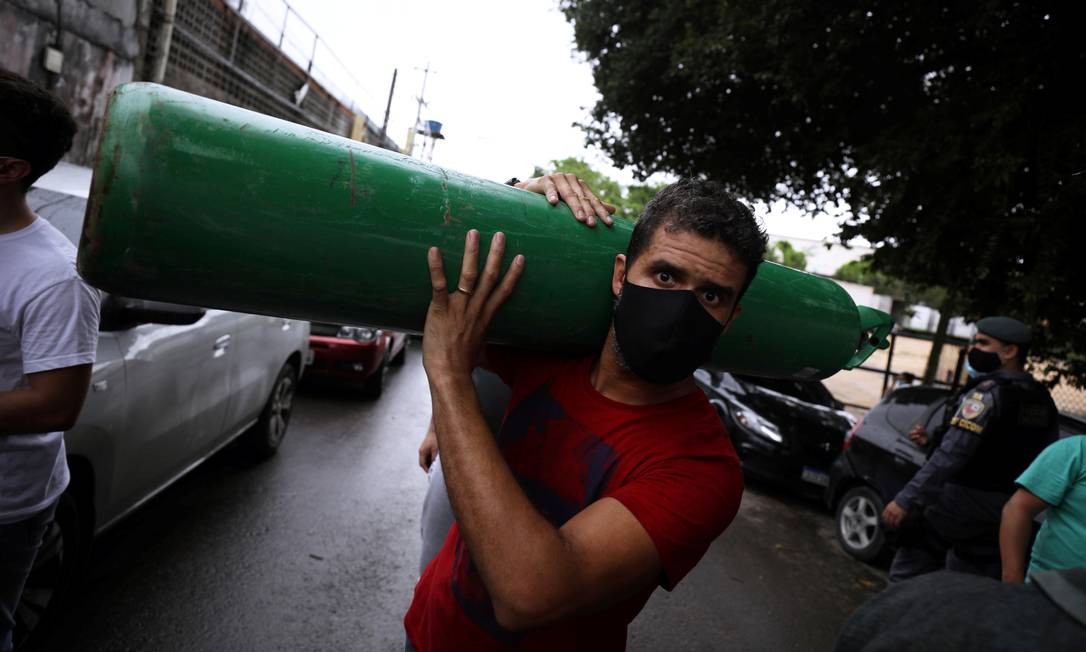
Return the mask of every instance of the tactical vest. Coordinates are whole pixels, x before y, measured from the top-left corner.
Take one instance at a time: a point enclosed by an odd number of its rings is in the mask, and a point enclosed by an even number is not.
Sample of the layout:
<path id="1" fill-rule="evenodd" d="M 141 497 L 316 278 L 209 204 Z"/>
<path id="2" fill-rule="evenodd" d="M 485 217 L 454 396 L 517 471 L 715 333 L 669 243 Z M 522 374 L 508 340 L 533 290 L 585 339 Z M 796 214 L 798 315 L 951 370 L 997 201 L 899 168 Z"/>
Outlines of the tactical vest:
<path id="1" fill-rule="evenodd" d="M 984 378 L 995 382 L 990 386 L 982 382 L 976 389 L 992 393 L 996 411 L 993 421 L 987 424 L 981 436 L 982 440 L 969 461 L 950 481 L 956 484 L 982 490 L 1003 492 L 1009 494 L 1015 491 L 1015 481 L 1045 447 L 1058 439 L 1058 411 L 1048 391 L 1032 378 L 1008 378 L 998 373 Z"/>

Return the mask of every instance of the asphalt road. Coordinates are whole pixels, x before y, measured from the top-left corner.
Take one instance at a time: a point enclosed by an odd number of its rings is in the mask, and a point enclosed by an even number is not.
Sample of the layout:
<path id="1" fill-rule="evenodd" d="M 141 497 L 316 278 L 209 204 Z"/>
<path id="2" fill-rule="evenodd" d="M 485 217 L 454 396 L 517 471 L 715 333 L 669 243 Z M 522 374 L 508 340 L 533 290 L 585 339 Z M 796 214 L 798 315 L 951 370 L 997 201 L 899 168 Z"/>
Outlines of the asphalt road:
<path id="1" fill-rule="evenodd" d="M 97 541 L 86 581 L 48 643 L 48 651 L 274 651 L 403 650 L 402 617 L 410 601 L 419 550 L 418 515 L 427 480 L 416 464 L 416 449 L 429 417 L 428 393 L 417 347 L 411 348 L 405 368 L 393 370 L 384 396 L 373 402 L 348 393 L 311 388 L 298 397 L 292 424 L 278 456 L 251 466 L 228 448 L 174 485 Z M 673 594 L 658 590 L 630 629 L 629 650 L 829 650 L 841 624 L 861 602 L 884 586 L 883 574 L 846 557 L 833 540 L 831 519 L 814 504 L 756 485 L 748 487 L 738 518 Z"/>

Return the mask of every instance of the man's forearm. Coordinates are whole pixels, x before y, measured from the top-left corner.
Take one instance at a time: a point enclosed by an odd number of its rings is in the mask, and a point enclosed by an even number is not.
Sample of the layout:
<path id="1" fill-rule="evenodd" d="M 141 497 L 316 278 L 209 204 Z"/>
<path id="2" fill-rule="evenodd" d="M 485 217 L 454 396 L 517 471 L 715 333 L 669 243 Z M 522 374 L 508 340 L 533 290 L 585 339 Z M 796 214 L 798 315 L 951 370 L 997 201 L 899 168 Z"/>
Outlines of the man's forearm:
<path id="1" fill-rule="evenodd" d="M 64 415 L 49 407 L 47 400 L 31 389 L 23 389 L 0 392 L 0 436 L 16 434 L 43 433 L 66 429 L 71 425 Z"/>
<path id="2" fill-rule="evenodd" d="M 1033 526 L 1033 519 L 1036 514 L 1022 498 L 1020 490 L 1004 506 L 1000 523 L 999 540 L 1003 582 L 1022 583 L 1025 578 L 1027 560 L 1029 553 L 1028 549 Z"/>
<path id="3" fill-rule="evenodd" d="M 904 488 L 897 495 L 894 499 L 904 510 L 928 504 L 935 489 L 939 487 L 966 464 L 976 447 L 976 438 L 968 433 L 952 432 L 947 433 L 940 445 Z"/>
<path id="4" fill-rule="evenodd" d="M 498 619 L 505 626 L 537 611 L 538 605 L 560 603 L 565 588 L 575 572 L 567 547 L 559 531 L 535 509 L 512 474 L 484 420 L 471 379 L 466 375 L 462 378 L 431 380 L 434 419 L 449 496 L 461 532 L 491 596 Z"/>

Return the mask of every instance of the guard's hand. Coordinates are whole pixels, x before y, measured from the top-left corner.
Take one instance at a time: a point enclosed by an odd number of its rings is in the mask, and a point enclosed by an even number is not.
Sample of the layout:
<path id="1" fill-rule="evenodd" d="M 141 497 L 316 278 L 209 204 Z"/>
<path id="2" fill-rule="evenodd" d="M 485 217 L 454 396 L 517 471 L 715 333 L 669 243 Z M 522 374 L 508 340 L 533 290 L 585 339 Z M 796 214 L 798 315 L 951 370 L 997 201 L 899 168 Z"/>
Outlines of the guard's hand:
<path id="1" fill-rule="evenodd" d="M 426 320 L 423 337 L 423 364 L 431 383 L 451 376 L 469 376 L 479 356 L 486 331 L 495 313 L 511 294 L 524 269 L 525 261 L 523 254 L 515 256 L 503 278 L 499 278 L 505 246 L 505 235 L 498 231 L 492 238 L 488 256 L 482 275 L 478 271 L 480 233 L 472 228 L 466 235 L 462 267 L 457 287 L 450 294 L 445 275 L 441 252 L 436 246 L 428 250 L 428 261 L 433 293 Z"/>
<path id="2" fill-rule="evenodd" d="M 892 530 L 900 528 L 904 520 L 906 513 L 904 509 L 894 501 L 890 501 L 886 506 L 881 516 L 884 527 Z"/>
<path id="3" fill-rule="evenodd" d="M 585 182 L 571 173 L 555 173 L 519 182 L 516 187 L 545 195 L 549 203 L 556 206 L 560 200 L 568 204 L 575 218 L 590 227 L 595 227 L 597 218 L 609 227 L 613 224 L 612 214 L 616 211 L 616 207 L 597 198 Z"/>
<path id="4" fill-rule="evenodd" d="M 419 465 L 424 471 L 428 472 L 438 454 L 438 443 L 432 421 L 423 439 L 418 450 L 418 457 Z"/>
<path id="5" fill-rule="evenodd" d="M 922 448 L 927 446 L 929 442 L 929 439 L 922 425 L 915 425 L 907 434 L 908 439 L 918 446 Z"/>

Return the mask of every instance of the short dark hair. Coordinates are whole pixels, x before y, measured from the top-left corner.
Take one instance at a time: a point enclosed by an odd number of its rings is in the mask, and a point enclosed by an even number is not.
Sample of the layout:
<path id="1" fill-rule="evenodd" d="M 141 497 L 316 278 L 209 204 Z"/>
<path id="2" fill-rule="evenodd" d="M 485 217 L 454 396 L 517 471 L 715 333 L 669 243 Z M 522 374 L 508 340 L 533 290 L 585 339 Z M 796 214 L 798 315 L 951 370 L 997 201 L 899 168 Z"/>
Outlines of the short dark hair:
<path id="1" fill-rule="evenodd" d="M 747 276 L 740 292 L 740 298 L 750 285 L 765 254 L 767 246 L 767 234 L 758 224 L 750 208 L 724 189 L 722 185 L 714 181 L 685 178 L 665 187 L 647 204 L 633 230 L 627 251 L 627 269 L 649 244 L 658 229 L 664 227 L 667 232 L 690 232 L 719 242 L 730 248 L 747 268 Z"/>
<path id="2" fill-rule="evenodd" d="M 24 190 L 29 188 L 32 183 L 54 167 L 61 158 L 71 147 L 77 126 L 70 113 L 56 96 L 34 83 L 12 72 L 0 68 L 0 156 L 9 156 L 27 161 L 31 167 L 31 172 L 24 180 Z"/>

